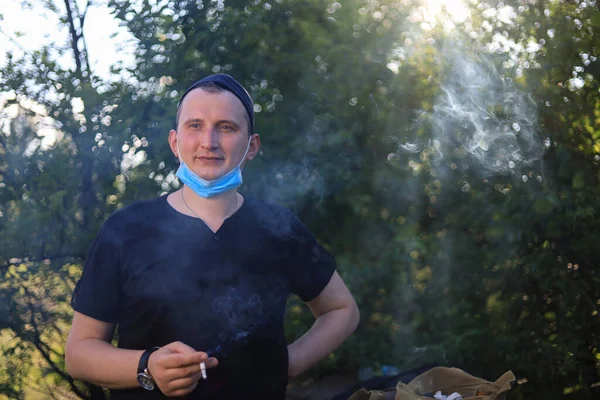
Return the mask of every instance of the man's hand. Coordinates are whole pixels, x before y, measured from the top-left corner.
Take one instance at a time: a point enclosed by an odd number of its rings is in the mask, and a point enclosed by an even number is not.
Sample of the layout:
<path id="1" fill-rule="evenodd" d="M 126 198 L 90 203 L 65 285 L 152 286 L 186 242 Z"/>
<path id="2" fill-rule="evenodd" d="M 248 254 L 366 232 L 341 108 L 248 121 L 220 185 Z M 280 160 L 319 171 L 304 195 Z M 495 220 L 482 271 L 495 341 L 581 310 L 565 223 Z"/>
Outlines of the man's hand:
<path id="1" fill-rule="evenodd" d="M 152 353 L 148 362 L 148 369 L 154 380 L 162 393 L 169 397 L 176 396 L 183 396 L 191 392 L 196 388 L 198 381 L 202 377 L 200 363 L 204 362 L 207 368 L 215 368 L 218 364 L 218 359 L 210 357 L 204 352 L 199 352 L 181 342 L 173 342 Z"/>

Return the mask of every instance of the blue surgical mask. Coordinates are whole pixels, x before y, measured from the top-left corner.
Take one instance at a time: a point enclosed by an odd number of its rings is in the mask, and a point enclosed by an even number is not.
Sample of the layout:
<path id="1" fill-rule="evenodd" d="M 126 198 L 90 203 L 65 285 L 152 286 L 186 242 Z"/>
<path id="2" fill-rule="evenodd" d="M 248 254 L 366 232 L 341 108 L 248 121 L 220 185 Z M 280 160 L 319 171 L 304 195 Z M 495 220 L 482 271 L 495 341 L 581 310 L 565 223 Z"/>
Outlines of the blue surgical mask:
<path id="1" fill-rule="evenodd" d="M 180 156 L 180 165 L 177 171 L 176 176 L 186 185 L 198 195 L 205 198 L 209 198 L 241 186 L 243 182 L 241 170 L 241 165 L 245 159 L 249 150 L 251 139 L 248 142 L 247 148 L 239 164 L 234 167 L 231 171 L 219 178 L 209 181 L 201 178 L 188 167 Z M 178 154 L 181 154 L 179 150 L 178 143 L 177 144 Z"/>

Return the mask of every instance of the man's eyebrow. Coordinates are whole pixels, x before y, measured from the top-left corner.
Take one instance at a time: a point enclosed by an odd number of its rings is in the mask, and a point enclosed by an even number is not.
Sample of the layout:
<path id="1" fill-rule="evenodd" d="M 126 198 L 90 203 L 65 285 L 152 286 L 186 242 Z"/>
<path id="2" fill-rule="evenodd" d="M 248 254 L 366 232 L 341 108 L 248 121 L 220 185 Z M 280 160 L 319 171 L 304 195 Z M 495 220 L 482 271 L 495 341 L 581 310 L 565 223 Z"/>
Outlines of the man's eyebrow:
<path id="1" fill-rule="evenodd" d="M 202 119 L 198 118 L 192 118 L 184 121 L 184 125 L 187 125 L 191 123 L 203 123 L 204 121 Z"/>
<path id="2" fill-rule="evenodd" d="M 216 122 L 219 124 L 224 124 L 222 123 L 230 124 L 237 128 L 239 128 L 239 124 L 232 120 L 228 120 L 224 119 L 226 120 L 220 120 Z"/>
<path id="3" fill-rule="evenodd" d="M 184 121 L 184 125 L 188 125 L 192 123 L 199 123 L 203 124 L 205 120 L 198 118 L 191 118 Z M 224 124 L 224 123 L 233 125 L 234 127 L 239 128 L 239 124 L 232 120 L 223 119 L 218 121 L 217 120 L 217 124 Z"/>

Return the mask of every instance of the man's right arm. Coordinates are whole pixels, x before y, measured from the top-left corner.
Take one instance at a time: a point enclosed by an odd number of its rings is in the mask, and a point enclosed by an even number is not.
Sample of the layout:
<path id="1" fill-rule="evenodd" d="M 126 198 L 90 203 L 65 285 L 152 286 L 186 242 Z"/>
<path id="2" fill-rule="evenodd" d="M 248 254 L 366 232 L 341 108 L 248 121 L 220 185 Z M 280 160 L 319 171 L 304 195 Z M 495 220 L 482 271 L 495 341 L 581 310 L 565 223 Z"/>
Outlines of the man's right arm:
<path id="1" fill-rule="evenodd" d="M 70 332 L 67 339 L 65 351 L 65 359 L 67 371 L 73 378 L 83 380 L 105 388 L 114 389 L 134 388 L 139 387 L 136 376 L 137 369 L 139 360 L 144 351 L 119 349 L 110 343 L 116 325 L 91 318 L 75 311 Z"/>
<path id="2" fill-rule="evenodd" d="M 70 332 L 66 344 L 65 359 L 67 371 L 73 378 L 83 380 L 105 388 L 112 389 L 140 388 L 137 379 L 137 369 L 143 350 L 130 350 L 117 348 L 110 343 L 116 325 L 94 319 L 83 314 L 75 312 Z M 215 368 L 218 364 L 218 360 L 192 348 L 180 342 L 173 342 L 152 353 L 148 361 L 148 369 L 160 390 L 167 396 L 183 396 L 194 390 L 201 376 L 201 370 L 200 363 L 205 363 L 207 368 Z"/>

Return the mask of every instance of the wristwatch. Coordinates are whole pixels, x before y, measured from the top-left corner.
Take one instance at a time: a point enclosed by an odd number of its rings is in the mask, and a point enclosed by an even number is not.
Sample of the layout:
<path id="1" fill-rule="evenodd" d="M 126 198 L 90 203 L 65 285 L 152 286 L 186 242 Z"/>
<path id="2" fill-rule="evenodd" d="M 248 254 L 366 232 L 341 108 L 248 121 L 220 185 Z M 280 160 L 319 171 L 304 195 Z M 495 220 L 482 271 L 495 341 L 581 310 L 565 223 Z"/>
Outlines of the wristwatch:
<path id="1" fill-rule="evenodd" d="M 148 362 L 149 358 L 152 353 L 161 347 L 154 347 L 145 351 L 140 358 L 138 366 L 137 375 L 137 379 L 141 387 L 147 390 L 154 390 L 155 386 L 155 383 L 148 369 Z"/>

